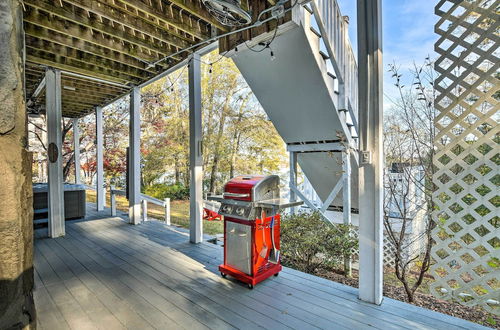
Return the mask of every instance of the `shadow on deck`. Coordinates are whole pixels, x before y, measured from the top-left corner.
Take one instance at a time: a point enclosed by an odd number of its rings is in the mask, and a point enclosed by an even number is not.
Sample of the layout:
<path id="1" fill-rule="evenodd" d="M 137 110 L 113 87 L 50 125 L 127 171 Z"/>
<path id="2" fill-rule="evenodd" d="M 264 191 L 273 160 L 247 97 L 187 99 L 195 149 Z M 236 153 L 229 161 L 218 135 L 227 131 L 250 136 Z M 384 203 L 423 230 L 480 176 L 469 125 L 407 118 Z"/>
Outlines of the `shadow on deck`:
<path id="1" fill-rule="evenodd" d="M 121 217 L 109 217 L 109 210 L 97 213 L 90 203 L 86 220 L 66 222 L 66 237 L 46 239 L 46 229 L 37 229 L 35 244 L 35 298 L 39 328 L 44 329 L 90 329 L 94 328 L 117 329 L 125 328 L 142 329 L 156 328 L 167 329 L 214 329 L 239 328 L 243 329 L 264 328 L 280 329 L 291 328 L 357 329 L 364 328 L 395 329 L 407 328 L 418 329 L 483 328 L 479 325 L 387 298 L 380 307 L 357 300 L 357 289 L 286 268 L 280 274 L 259 284 L 252 290 L 234 280 L 221 278 L 217 268 L 222 260 L 222 247 L 207 243 L 193 245 L 188 242 L 188 233 L 153 220 L 136 226 L 129 225 Z"/>

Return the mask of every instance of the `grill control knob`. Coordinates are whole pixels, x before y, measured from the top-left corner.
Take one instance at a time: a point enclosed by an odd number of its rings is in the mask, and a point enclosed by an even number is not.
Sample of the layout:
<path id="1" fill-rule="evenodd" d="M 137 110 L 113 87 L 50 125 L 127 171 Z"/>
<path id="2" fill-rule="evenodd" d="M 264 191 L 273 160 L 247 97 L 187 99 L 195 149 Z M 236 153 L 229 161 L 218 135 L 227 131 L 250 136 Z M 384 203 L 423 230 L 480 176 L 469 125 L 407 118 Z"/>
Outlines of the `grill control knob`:
<path id="1" fill-rule="evenodd" d="M 240 216 L 243 216 L 245 212 L 245 208 L 244 207 L 240 207 L 236 209 L 236 214 Z"/>
<path id="2" fill-rule="evenodd" d="M 225 213 L 231 213 L 232 209 L 233 208 L 229 205 L 223 205 L 222 208 L 222 212 Z"/>

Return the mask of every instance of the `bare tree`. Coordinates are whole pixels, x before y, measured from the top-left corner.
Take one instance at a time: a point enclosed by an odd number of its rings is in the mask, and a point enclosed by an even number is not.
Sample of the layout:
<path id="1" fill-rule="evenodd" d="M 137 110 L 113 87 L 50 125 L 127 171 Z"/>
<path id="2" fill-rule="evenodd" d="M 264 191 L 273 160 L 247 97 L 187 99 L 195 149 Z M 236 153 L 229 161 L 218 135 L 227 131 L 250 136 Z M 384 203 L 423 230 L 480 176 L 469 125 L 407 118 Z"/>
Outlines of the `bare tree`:
<path id="1" fill-rule="evenodd" d="M 74 151 L 72 146 L 72 142 L 69 138 L 69 134 L 68 133 L 72 132 L 73 125 L 71 120 L 64 118 L 62 121 L 62 145 L 63 169 L 63 175 L 64 181 L 67 181 L 72 169 L 74 166 L 73 162 L 74 156 Z M 41 146 L 44 151 L 47 151 L 46 141 L 40 133 L 42 132 L 46 132 L 46 119 L 45 115 L 41 115 L 41 120 L 37 120 L 32 118 L 28 118 L 29 125 L 31 133 Z M 47 159 L 44 159 L 43 162 L 46 163 Z"/>
<path id="2" fill-rule="evenodd" d="M 395 275 L 402 284 L 406 293 L 408 301 L 413 302 L 415 293 L 422 283 L 429 268 L 431 261 L 430 253 L 432 244 L 431 232 L 434 226 L 431 215 L 434 208 L 433 195 L 435 188 L 432 182 L 432 177 L 435 170 L 433 163 L 434 154 L 433 141 L 435 137 L 435 128 L 434 123 L 435 115 L 434 102 L 435 98 L 434 81 L 435 74 L 432 62 L 428 57 L 422 66 L 415 65 L 410 71 L 410 84 L 405 87 L 399 66 L 393 64 L 388 67 L 399 93 L 396 100 L 392 100 L 393 107 L 386 116 L 385 123 L 384 145 L 387 167 L 385 181 L 384 225 L 387 237 L 394 247 Z"/>

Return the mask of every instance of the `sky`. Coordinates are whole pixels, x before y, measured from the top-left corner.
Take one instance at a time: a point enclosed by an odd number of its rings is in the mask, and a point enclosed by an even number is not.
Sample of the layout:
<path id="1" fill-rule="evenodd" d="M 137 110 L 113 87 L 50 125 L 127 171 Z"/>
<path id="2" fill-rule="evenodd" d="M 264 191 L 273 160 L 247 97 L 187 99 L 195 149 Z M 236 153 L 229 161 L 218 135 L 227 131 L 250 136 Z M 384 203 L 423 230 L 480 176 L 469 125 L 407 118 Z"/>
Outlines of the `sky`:
<path id="1" fill-rule="evenodd" d="M 434 59 L 436 56 L 433 50 L 433 44 L 437 38 L 434 32 L 434 28 L 437 18 L 434 14 L 435 1 L 427 0 L 382 0 L 383 43 L 384 79 L 384 109 L 388 110 L 391 105 L 390 99 L 395 97 L 396 91 L 391 78 L 391 74 L 387 73 L 388 63 L 395 63 L 399 65 L 404 74 L 408 69 L 413 67 L 414 61 L 418 64 L 424 62 L 425 58 L 429 55 Z M 350 29 L 349 33 L 351 41 L 355 46 L 356 38 L 356 0 L 337 0 L 343 15 L 348 15 L 350 18 Z"/>

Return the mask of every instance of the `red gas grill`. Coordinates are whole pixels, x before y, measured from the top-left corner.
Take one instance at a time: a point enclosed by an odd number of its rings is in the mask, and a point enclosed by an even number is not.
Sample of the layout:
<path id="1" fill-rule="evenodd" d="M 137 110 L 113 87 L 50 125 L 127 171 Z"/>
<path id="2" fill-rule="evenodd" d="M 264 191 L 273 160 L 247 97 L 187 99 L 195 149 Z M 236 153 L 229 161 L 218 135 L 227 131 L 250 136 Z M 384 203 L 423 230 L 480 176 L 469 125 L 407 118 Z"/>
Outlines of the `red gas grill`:
<path id="1" fill-rule="evenodd" d="M 219 269 L 223 277 L 229 275 L 245 283 L 251 288 L 256 284 L 265 279 L 280 272 L 282 268 L 280 261 L 280 210 L 302 204 L 302 202 L 292 202 L 280 199 L 279 179 L 277 175 L 266 176 L 252 175 L 236 176 L 225 184 L 223 196 L 210 196 L 209 199 L 221 202 L 219 214 L 224 215 L 224 264 L 220 265 Z"/>

